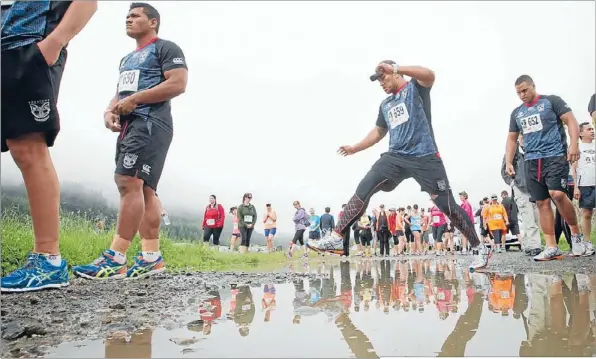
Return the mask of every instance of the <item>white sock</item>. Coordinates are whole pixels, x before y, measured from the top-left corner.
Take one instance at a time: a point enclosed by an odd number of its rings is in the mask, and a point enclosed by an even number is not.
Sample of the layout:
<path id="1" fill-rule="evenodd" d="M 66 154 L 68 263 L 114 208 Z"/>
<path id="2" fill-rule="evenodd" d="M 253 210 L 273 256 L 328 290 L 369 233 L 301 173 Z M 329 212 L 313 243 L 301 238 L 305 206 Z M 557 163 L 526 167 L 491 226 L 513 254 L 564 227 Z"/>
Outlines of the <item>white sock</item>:
<path id="1" fill-rule="evenodd" d="M 127 262 L 126 255 L 120 252 L 113 250 L 112 250 L 114 253 L 114 261 L 117 263 L 121 265 L 126 263 Z"/>
<path id="2" fill-rule="evenodd" d="M 147 262 L 153 262 L 157 261 L 161 254 L 159 251 L 155 252 L 149 252 L 143 251 L 142 254 L 143 259 Z"/>
<path id="3" fill-rule="evenodd" d="M 51 265 L 57 267 L 58 267 L 61 265 L 62 261 L 62 259 L 60 254 L 57 255 L 43 254 Z"/>

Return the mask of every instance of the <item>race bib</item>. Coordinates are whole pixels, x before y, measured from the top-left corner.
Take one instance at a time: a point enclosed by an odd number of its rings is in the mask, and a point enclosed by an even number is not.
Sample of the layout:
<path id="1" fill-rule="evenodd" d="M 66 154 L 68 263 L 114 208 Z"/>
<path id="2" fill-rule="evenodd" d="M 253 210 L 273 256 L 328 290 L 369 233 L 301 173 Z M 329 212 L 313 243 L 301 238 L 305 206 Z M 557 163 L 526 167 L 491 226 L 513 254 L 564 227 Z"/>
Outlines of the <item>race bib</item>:
<path id="1" fill-rule="evenodd" d="M 433 223 L 439 223 L 440 221 L 440 217 L 438 216 L 433 216 L 432 219 Z"/>
<path id="2" fill-rule="evenodd" d="M 393 129 L 399 125 L 404 123 L 409 120 L 409 114 L 405 103 L 401 103 L 396 105 L 388 110 L 388 115 L 391 129 Z"/>
<path id="3" fill-rule="evenodd" d="M 445 294 L 446 293 L 440 292 L 438 293 L 437 294 L 437 299 L 440 300 L 445 300 L 446 297 Z"/>
<path id="4" fill-rule="evenodd" d="M 244 218 L 244 222 L 252 223 L 253 217 L 252 215 L 245 215 Z"/>
<path id="5" fill-rule="evenodd" d="M 544 128 L 543 127 L 541 120 L 540 114 L 534 114 L 532 115 L 527 117 L 521 118 L 520 123 L 522 128 L 523 134 L 526 134 L 540 131 Z"/>
<path id="6" fill-rule="evenodd" d="M 500 214 L 494 214 L 493 217 L 494 220 L 502 220 L 503 218 L 504 217 Z"/>
<path id="7" fill-rule="evenodd" d="M 120 74 L 118 88 L 118 93 L 127 92 L 136 92 L 138 89 L 138 84 L 139 80 L 140 70 L 136 70 L 124 71 Z"/>
<path id="8" fill-rule="evenodd" d="M 273 224 L 274 223 L 272 219 L 270 218 L 268 218 L 266 222 L 268 224 Z"/>
<path id="9" fill-rule="evenodd" d="M 238 223 L 234 223 L 233 227 L 234 229 L 238 229 Z"/>
<path id="10" fill-rule="evenodd" d="M 501 298 L 506 299 L 508 299 L 510 297 L 510 293 L 507 291 L 501 291 Z"/>
<path id="11" fill-rule="evenodd" d="M 206 222 L 207 225 L 211 226 L 215 225 L 215 220 L 213 219 L 208 219 Z"/>
<path id="12" fill-rule="evenodd" d="M 242 305 L 241 309 L 244 311 L 246 311 L 250 310 L 251 306 L 250 304 L 244 304 L 246 305 Z"/>

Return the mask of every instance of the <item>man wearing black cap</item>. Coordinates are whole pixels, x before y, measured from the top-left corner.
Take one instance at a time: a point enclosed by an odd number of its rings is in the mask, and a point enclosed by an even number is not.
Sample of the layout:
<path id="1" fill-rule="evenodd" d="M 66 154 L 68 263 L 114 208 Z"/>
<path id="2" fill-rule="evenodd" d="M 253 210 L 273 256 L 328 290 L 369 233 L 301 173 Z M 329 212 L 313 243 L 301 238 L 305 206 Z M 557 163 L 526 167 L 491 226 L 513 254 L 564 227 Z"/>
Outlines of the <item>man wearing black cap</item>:
<path id="1" fill-rule="evenodd" d="M 394 190 L 404 179 L 413 178 L 421 185 L 421 190 L 429 193 L 439 209 L 448 216 L 454 226 L 460 230 L 469 240 L 477 256 L 469 268 L 473 269 L 486 267 L 490 254 L 488 248 L 480 242 L 470 219 L 461 207 L 457 205 L 450 188 L 445 169 L 435 142 L 431 119 L 430 91 L 435 81 L 435 75 L 433 71 L 420 66 L 398 66 L 393 60 L 385 60 L 378 65 L 374 75 L 370 76 L 370 81 L 378 81 L 385 93 L 390 95 L 380 104 L 376 125 L 362 141 L 354 145 L 343 145 L 338 150 L 339 154 L 345 156 L 351 155 L 369 148 L 377 143 L 389 133 L 389 151 L 383 154 L 359 184 L 355 193 L 346 206 L 343 215 L 331 236 L 325 238 L 319 242 L 320 249 L 335 248 L 341 246 L 344 231 L 364 213 L 373 194 L 381 190 L 388 192 Z M 404 76 L 412 77 L 411 81 L 407 81 Z"/>

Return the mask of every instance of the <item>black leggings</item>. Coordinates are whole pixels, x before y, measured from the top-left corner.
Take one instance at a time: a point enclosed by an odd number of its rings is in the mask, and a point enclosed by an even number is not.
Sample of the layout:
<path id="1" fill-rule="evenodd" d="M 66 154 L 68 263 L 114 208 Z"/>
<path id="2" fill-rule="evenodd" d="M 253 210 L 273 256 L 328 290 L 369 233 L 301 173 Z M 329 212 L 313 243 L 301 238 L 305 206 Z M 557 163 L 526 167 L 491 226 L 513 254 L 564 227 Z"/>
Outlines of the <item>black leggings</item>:
<path id="1" fill-rule="evenodd" d="M 222 233 L 223 227 L 219 228 L 214 228 L 206 227 L 204 230 L 203 241 L 205 242 L 209 242 L 210 240 L 211 235 L 213 235 L 213 245 L 219 245 L 219 241 L 221 233 Z"/>
<path id="2" fill-rule="evenodd" d="M 389 231 L 387 230 L 382 230 L 378 231 L 378 240 L 380 243 L 380 254 L 382 255 L 387 254 L 388 256 L 390 252 L 390 248 L 389 241 L 391 235 Z"/>
<path id="3" fill-rule="evenodd" d="M 492 235 L 494 239 L 495 244 L 505 244 L 505 240 L 503 237 L 503 231 L 499 229 L 497 230 L 495 230 L 491 231 Z"/>
<path id="4" fill-rule="evenodd" d="M 241 237 L 241 246 L 249 247 L 250 245 L 250 239 L 252 235 L 254 228 L 240 227 L 239 229 Z"/>
<path id="5" fill-rule="evenodd" d="M 571 234 L 569 225 L 567 224 L 557 208 L 555 212 L 555 237 L 557 245 L 562 234 L 565 234 L 565 238 L 569 244 L 570 248 L 572 245 Z M 567 196 L 570 200 L 574 200 L 573 199 L 574 186 L 567 186 Z"/>
<path id="6" fill-rule="evenodd" d="M 351 233 L 350 228 L 352 227 L 347 227 L 344 234 L 343 235 L 343 247 L 344 255 L 347 256 L 349 255 L 349 251 L 351 238 Z"/>
<path id="7" fill-rule="evenodd" d="M 437 206 L 450 220 L 453 226 L 465 236 L 472 247 L 477 247 L 480 243 L 475 228 L 468 215 L 456 202 L 447 181 L 442 162 L 426 157 L 411 159 L 391 155 L 383 154 L 361 181 L 358 186 L 355 193 L 344 208 L 342 216 L 334 231 L 341 236 L 365 211 L 372 196 L 379 191 L 391 192 L 405 179 L 413 177 L 421 186 L 423 190 L 432 195 L 437 195 L 433 200 Z M 434 182 L 427 180 L 441 174 L 443 172 L 443 178 Z M 416 168 L 406 168 L 406 166 L 419 166 Z"/>
<path id="8" fill-rule="evenodd" d="M 305 229 L 301 229 L 303 230 L 296 230 L 295 234 L 292 241 L 293 244 L 297 244 L 298 241 L 301 244 L 299 245 L 304 245 L 304 241 L 303 236 L 304 238 Z"/>

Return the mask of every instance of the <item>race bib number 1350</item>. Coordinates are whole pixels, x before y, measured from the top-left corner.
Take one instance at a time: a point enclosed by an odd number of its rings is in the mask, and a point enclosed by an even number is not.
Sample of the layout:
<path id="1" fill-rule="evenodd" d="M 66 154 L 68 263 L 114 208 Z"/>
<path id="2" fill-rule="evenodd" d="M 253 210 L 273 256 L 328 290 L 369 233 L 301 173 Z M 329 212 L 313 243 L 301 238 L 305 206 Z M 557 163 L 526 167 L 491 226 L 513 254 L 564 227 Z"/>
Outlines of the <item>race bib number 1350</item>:
<path id="1" fill-rule="evenodd" d="M 129 92 L 138 92 L 138 87 L 140 71 L 138 70 L 131 70 L 129 71 L 124 71 L 120 74 L 118 88 L 118 93 Z"/>
<path id="2" fill-rule="evenodd" d="M 526 134 L 541 131 L 543 128 L 540 115 L 539 114 L 535 114 L 530 116 L 522 118 L 520 122 L 522 128 L 523 134 Z"/>

